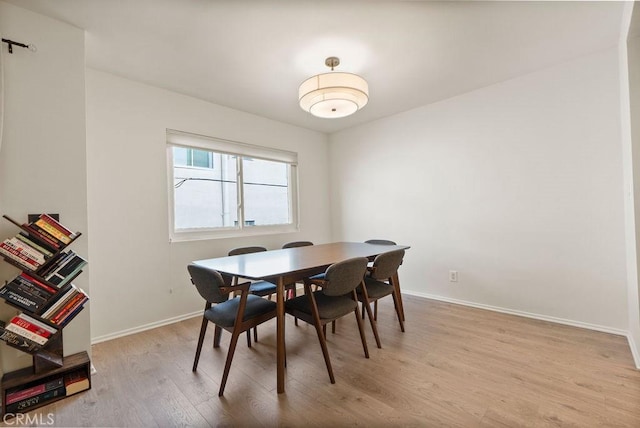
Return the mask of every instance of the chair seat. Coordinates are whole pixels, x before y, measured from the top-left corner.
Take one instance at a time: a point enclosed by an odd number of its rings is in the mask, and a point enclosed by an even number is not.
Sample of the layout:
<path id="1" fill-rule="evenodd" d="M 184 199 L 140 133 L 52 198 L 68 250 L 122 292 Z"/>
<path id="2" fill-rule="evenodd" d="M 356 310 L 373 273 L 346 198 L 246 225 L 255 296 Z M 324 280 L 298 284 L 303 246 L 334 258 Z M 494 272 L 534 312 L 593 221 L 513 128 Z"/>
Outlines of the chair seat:
<path id="1" fill-rule="evenodd" d="M 249 289 L 249 293 L 259 296 L 265 296 L 276 293 L 276 285 L 272 283 L 265 281 L 259 281 L 252 283 Z"/>
<path id="2" fill-rule="evenodd" d="M 386 296 L 392 294 L 394 290 L 392 285 L 367 277 L 365 279 L 365 285 L 367 289 L 367 294 L 370 299 L 375 300 Z M 360 287 L 358 287 L 357 292 L 358 294 L 362 294 L 362 291 Z"/>
<path id="3" fill-rule="evenodd" d="M 336 319 L 346 315 L 354 310 L 358 303 L 347 296 L 336 297 L 334 296 L 327 296 L 320 291 L 313 292 L 318 308 L 318 312 L 321 319 Z M 285 301 L 285 308 L 288 310 L 293 310 L 308 314 L 312 314 L 311 304 L 307 295 L 303 295 L 292 299 Z"/>
<path id="4" fill-rule="evenodd" d="M 215 305 L 204 312 L 204 315 L 208 320 L 221 327 L 231 327 L 234 325 L 240 299 L 240 297 L 237 297 Z M 245 321 L 276 310 L 276 303 L 272 301 L 253 295 L 247 295 L 247 302 L 244 314 L 243 321 Z"/>

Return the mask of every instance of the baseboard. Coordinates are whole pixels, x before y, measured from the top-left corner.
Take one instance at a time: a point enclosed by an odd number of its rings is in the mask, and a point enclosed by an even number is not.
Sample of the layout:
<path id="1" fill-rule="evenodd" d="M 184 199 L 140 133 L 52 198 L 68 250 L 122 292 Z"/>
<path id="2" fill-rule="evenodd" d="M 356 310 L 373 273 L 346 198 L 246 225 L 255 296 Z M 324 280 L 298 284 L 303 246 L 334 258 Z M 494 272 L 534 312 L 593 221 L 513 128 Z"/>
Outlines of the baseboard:
<path id="1" fill-rule="evenodd" d="M 133 328 L 124 330 L 109 334 L 92 338 L 91 345 L 106 341 L 126 336 L 137 333 L 178 322 L 198 316 L 202 316 L 202 310 L 194 312 L 147 324 Z"/>
<path id="2" fill-rule="evenodd" d="M 633 337 L 631 334 L 627 334 L 627 338 L 632 354 L 635 364 L 637 369 L 640 369 L 640 356 L 638 347 L 637 347 Z"/>
<path id="3" fill-rule="evenodd" d="M 566 319 L 532 313 L 478 303 L 435 295 L 404 290 L 403 288 L 402 293 L 409 295 L 456 304 L 508 314 L 566 325 L 576 327 L 628 337 L 631 341 L 632 340 L 629 336 L 628 331 L 604 326 Z M 637 366 L 638 360 L 634 353 L 634 357 Z M 632 353 L 634 352 L 632 346 Z"/>

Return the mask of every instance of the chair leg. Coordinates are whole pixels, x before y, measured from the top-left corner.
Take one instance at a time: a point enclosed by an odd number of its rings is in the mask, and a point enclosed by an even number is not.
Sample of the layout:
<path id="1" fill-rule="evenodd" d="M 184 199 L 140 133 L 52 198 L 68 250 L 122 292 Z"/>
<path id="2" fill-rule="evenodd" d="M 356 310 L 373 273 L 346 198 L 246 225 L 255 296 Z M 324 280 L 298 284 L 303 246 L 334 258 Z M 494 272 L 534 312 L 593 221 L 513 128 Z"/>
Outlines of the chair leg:
<path id="1" fill-rule="evenodd" d="M 332 321 L 332 334 L 335 334 L 336 328 L 336 321 L 334 321 L 336 320 Z"/>
<path id="2" fill-rule="evenodd" d="M 374 320 L 378 321 L 377 320 L 378 306 L 378 302 L 377 299 L 374 303 Z"/>
<path id="3" fill-rule="evenodd" d="M 234 331 L 232 334 L 231 340 L 230 342 L 226 360 L 222 378 L 218 395 L 220 398 L 223 394 L 224 390 L 227 380 L 234 353 L 240 332 Z"/>
<path id="4" fill-rule="evenodd" d="M 255 342 L 257 343 L 258 341 L 257 327 L 254 327 L 253 331 L 254 341 Z"/>
<path id="5" fill-rule="evenodd" d="M 199 337 L 197 346 L 196 353 L 193 366 L 192 371 L 196 371 L 199 360 L 200 355 L 206 332 L 207 326 L 209 321 L 204 317 L 203 317 L 200 334 Z"/>
<path id="6" fill-rule="evenodd" d="M 335 384 L 335 380 L 328 352 L 325 335 L 323 334 L 322 330 L 324 326 L 320 326 L 319 321 L 316 321 L 315 325 L 318 337 L 323 354 L 323 355 L 330 379 L 331 384 Z"/>
<path id="7" fill-rule="evenodd" d="M 356 319 L 358 326 L 362 343 L 364 352 L 366 358 L 369 358 L 369 354 L 364 331 L 363 322 L 360 316 L 359 309 L 357 305 L 354 311 L 355 313 Z"/>
<path id="8" fill-rule="evenodd" d="M 215 325 L 214 336 L 213 348 L 218 348 L 220 345 L 221 336 L 222 332 L 222 328 L 217 325 Z"/>
<path id="9" fill-rule="evenodd" d="M 326 341 L 326 324 L 322 326 L 322 331 Z"/>
<path id="10" fill-rule="evenodd" d="M 376 342 L 377 347 L 381 349 L 381 343 L 378 332 L 377 325 L 377 321 L 372 314 L 372 312 L 370 304 L 368 300 L 366 301 L 366 305 L 364 301 L 362 302 L 363 306 L 365 309 L 369 319 L 374 335 Z M 374 304 L 377 303 L 377 299 L 374 303 Z M 364 317 L 364 312 L 363 314 L 363 319 Z"/>
<path id="11" fill-rule="evenodd" d="M 396 290 L 399 302 L 400 311 L 402 318 L 403 322 L 406 321 L 405 316 L 404 308 L 401 293 L 399 283 L 399 278 L 397 272 L 395 274 L 390 280 L 394 286 L 395 291 Z"/>
<path id="12" fill-rule="evenodd" d="M 250 349 L 251 347 L 251 331 L 249 330 L 246 331 L 247 345 Z"/>
<path id="13" fill-rule="evenodd" d="M 402 332 L 405 332 L 404 322 L 403 319 L 400 305 L 399 298 L 396 296 L 397 290 L 394 289 L 394 291 L 392 295 L 397 316 L 400 326 Z"/>

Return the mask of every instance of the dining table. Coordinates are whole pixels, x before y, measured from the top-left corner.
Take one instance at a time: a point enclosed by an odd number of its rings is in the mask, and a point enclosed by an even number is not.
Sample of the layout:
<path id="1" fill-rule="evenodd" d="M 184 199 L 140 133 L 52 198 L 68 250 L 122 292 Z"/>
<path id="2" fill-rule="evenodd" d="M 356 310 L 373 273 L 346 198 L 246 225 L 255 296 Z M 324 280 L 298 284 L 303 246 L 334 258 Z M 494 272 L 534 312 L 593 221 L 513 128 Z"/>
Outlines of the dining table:
<path id="1" fill-rule="evenodd" d="M 245 254 L 198 260 L 193 263 L 218 271 L 228 280 L 235 276 L 252 280 L 265 280 L 276 284 L 277 326 L 276 332 L 277 376 L 277 393 L 285 392 L 285 332 L 284 328 L 285 318 L 285 285 L 300 281 L 307 277 L 322 273 L 332 264 L 356 257 L 365 257 L 371 260 L 380 254 L 395 250 L 411 248 L 404 245 L 383 245 L 358 242 L 335 242 L 301 247 L 274 250 Z M 397 277 L 394 283 L 398 287 Z"/>

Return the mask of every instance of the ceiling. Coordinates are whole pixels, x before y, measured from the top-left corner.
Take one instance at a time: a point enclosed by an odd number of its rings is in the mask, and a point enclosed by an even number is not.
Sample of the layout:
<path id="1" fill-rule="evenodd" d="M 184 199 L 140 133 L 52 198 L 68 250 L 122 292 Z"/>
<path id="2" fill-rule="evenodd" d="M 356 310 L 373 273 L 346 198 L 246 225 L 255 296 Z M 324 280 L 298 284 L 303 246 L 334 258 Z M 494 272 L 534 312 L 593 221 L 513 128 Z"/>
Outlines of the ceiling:
<path id="1" fill-rule="evenodd" d="M 86 30 L 86 58 L 87 66 L 243 111 L 322 132 L 329 133 L 444 99 L 615 45 L 619 40 L 624 3 L 620 2 L 469 2 L 285 0 L 7 0 L 12 4 L 55 18 Z M 370 101 L 366 107 L 352 116 L 340 119 L 320 119 L 302 111 L 296 102 L 299 83 L 312 75 L 328 71 L 323 62 L 328 56 L 338 56 L 342 64 L 335 70 L 360 74 L 369 81 Z"/>

